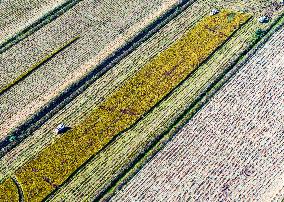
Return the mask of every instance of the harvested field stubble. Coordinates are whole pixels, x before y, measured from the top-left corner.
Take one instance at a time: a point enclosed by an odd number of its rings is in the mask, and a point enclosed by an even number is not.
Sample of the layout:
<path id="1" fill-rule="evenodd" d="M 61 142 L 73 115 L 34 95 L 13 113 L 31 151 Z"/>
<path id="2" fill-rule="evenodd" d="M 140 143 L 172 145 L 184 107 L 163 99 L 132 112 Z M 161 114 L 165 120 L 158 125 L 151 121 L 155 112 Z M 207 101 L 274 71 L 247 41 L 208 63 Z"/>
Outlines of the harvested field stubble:
<path id="1" fill-rule="evenodd" d="M 34 71 L 42 65 L 49 60 L 55 55 L 61 51 L 66 48 L 80 37 L 78 36 L 77 36 L 61 45 L 62 46 L 58 48 L 52 51 L 52 52 L 40 59 L 41 60 L 37 62 L 30 67 L 23 73 L 20 75 L 14 80 L 10 83 L 9 83 L 5 86 L 1 88 L 1 85 L 0 88 L 0 96 L 5 92 L 22 80 L 25 78 Z"/>
<path id="2" fill-rule="evenodd" d="M 12 0 L 4 1 L 6 0 L 0 2 L 0 25 L 1 29 L 0 38 L 0 50 L 2 50 L 2 43 L 12 36 L 19 32 L 37 20 L 45 14 L 51 11 L 57 7 L 65 2 L 67 0 L 41 0 L 19 1 L 10 1 Z"/>
<path id="3" fill-rule="evenodd" d="M 40 199 L 61 184 L 73 172 L 92 155 L 104 146 L 115 135 L 128 127 L 132 124 L 143 114 L 147 111 L 168 93 L 203 61 L 235 31 L 242 24 L 250 17 L 248 15 L 236 13 L 234 20 L 229 22 L 227 17 L 231 12 L 225 11 L 215 16 L 206 17 L 180 39 L 173 44 L 166 50 L 153 59 L 148 63 L 132 78 L 128 81 L 104 102 L 99 107 L 94 110 L 93 115 L 87 118 L 80 124 L 60 138 L 52 145 L 46 148 L 34 159 L 16 171 L 16 175 L 24 191 L 25 198 L 29 200 L 34 199 Z M 38 172 L 31 172 L 35 168 Z"/>
<path id="4" fill-rule="evenodd" d="M 80 32 L 79 30 L 85 31 L 87 22 L 86 24 L 80 18 L 78 13 L 80 9 L 81 4 L 79 4 L 67 12 L 60 16 L 55 20 L 42 27 L 33 34 L 29 35 L 18 43 L 15 44 L 2 53 L 0 55 L 0 85 L 1 87 L 15 80 L 18 76 L 26 71 L 28 67 L 32 66 L 38 60 L 51 52 L 57 47 L 64 43 L 69 39 L 76 37 Z"/>
<path id="5" fill-rule="evenodd" d="M 238 201 L 263 201 L 280 200 L 281 192 L 284 187 L 283 179 L 284 173 L 283 148 L 283 113 L 283 84 L 283 66 L 284 28 L 275 34 L 263 48 L 259 50 L 229 83 L 215 95 L 211 101 L 188 123 L 160 153 L 153 158 L 151 162 L 142 169 L 112 200 L 117 201 L 146 201 L 150 198 L 166 201 L 186 200 L 190 199 L 204 201 L 223 201 L 227 200 Z"/>
<path id="6" fill-rule="evenodd" d="M 46 25 L 54 20 L 58 17 L 66 12 L 75 5 L 82 0 L 69 0 L 64 2 L 63 2 L 49 12 L 45 14 L 35 21 L 30 24 L 27 24 L 26 27 L 18 32 L 13 36 L 9 38 L 1 44 L 0 45 L 0 54 L 4 52 L 27 37 L 31 35 Z"/>

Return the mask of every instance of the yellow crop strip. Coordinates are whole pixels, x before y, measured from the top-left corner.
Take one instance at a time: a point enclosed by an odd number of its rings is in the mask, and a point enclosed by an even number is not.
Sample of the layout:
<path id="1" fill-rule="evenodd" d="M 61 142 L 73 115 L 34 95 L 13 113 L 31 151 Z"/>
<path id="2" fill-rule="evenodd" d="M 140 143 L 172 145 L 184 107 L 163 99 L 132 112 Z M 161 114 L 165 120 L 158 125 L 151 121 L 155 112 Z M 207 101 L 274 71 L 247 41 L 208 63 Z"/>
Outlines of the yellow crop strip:
<path id="1" fill-rule="evenodd" d="M 153 58 L 135 75 L 127 81 L 99 106 L 93 110 L 92 114 L 72 129 L 64 134 L 53 144 L 43 149 L 38 156 L 21 167 L 15 174 L 24 191 L 25 200 L 30 201 L 40 201 L 61 184 L 80 166 L 94 154 L 95 154 L 113 138 L 117 134 L 129 127 L 171 91 L 207 58 L 211 54 L 229 38 L 232 34 L 236 30 L 249 19 L 250 15 L 227 11 L 223 11 L 217 15 L 204 17 L 196 26 L 188 31 L 168 48 Z"/>
<path id="2" fill-rule="evenodd" d="M 2 184 L 0 182 L 0 201 L 3 202 L 17 202 L 19 201 L 19 197 L 18 190 L 16 185 L 11 178 L 7 178 Z"/>

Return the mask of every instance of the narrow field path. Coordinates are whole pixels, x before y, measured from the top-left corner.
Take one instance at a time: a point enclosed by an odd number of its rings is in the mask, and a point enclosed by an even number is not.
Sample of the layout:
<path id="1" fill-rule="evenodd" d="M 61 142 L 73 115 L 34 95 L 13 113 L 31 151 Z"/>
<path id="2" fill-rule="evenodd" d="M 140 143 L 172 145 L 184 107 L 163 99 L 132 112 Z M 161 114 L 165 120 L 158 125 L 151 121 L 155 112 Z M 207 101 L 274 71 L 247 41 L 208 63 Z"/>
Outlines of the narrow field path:
<path id="1" fill-rule="evenodd" d="M 229 200 L 251 200 L 258 201 L 283 200 L 280 197 L 284 187 L 283 179 L 284 173 L 283 147 L 284 143 L 283 132 L 284 111 L 283 104 L 284 94 L 283 90 L 284 82 L 284 58 L 284 28 L 277 32 L 263 48 L 259 50 L 231 81 L 220 91 L 213 98 L 175 137 L 161 152 L 159 152 L 111 201 L 169 201 L 192 200 L 208 201 Z"/>

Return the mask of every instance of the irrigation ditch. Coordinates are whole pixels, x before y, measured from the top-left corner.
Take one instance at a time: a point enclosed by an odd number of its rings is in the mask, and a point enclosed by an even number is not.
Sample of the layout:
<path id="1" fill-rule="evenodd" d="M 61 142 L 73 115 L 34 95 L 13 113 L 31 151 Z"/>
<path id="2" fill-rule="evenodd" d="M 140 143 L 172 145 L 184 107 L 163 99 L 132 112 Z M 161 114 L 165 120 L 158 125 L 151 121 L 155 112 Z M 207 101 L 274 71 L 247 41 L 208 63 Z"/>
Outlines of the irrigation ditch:
<path id="1" fill-rule="evenodd" d="M 15 184 L 17 188 L 19 197 L 19 202 L 24 202 L 24 198 L 23 191 L 20 184 L 19 183 L 16 178 L 17 177 L 12 176 L 11 178 L 12 180 Z"/>

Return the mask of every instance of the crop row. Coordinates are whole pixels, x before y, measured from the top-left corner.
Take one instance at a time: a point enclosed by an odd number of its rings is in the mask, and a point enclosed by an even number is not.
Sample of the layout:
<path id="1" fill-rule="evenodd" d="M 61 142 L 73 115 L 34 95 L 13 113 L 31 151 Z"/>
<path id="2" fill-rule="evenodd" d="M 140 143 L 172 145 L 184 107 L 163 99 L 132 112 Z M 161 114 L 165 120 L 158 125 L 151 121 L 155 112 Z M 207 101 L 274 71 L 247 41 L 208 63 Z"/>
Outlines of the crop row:
<path id="1" fill-rule="evenodd" d="M 134 123 L 146 112 L 157 103 L 177 85 L 183 80 L 218 47 L 243 23 L 248 19 L 248 15 L 225 11 L 215 16 L 210 16 L 206 17 L 182 37 L 174 43 L 167 49 L 155 57 L 121 87 L 117 90 L 103 103 L 93 111 L 93 115 L 89 116 L 80 124 L 65 134 L 52 145 L 46 148 L 34 159 L 27 163 L 16 172 L 16 175 L 23 188 L 27 199 L 38 198 L 43 197 L 51 191 L 56 188 L 72 173 L 89 158 L 111 140 L 114 136 Z M 233 20 L 227 20 L 230 15 L 234 15 Z"/>
<path id="2" fill-rule="evenodd" d="M 275 196 L 284 188 L 283 177 L 283 160 L 281 156 L 284 150 L 283 127 L 281 115 L 281 105 L 284 94 L 282 90 L 283 82 L 283 61 L 284 31 L 283 27 L 279 32 L 274 35 L 268 43 L 253 56 L 250 60 L 228 84 L 220 91 L 214 97 L 174 138 L 160 153 L 156 155 L 148 165 L 140 171 L 118 195 L 114 197 L 112 201 L 126 200 L 133 201 L 148 201 L 148 198 L 173 201 L 179 200 L 186 201 L 190 198 L 199 201 L 221 201 L 228 200 L 237 201 L 241 200 L 266 201 L 276 200 Z"/>

